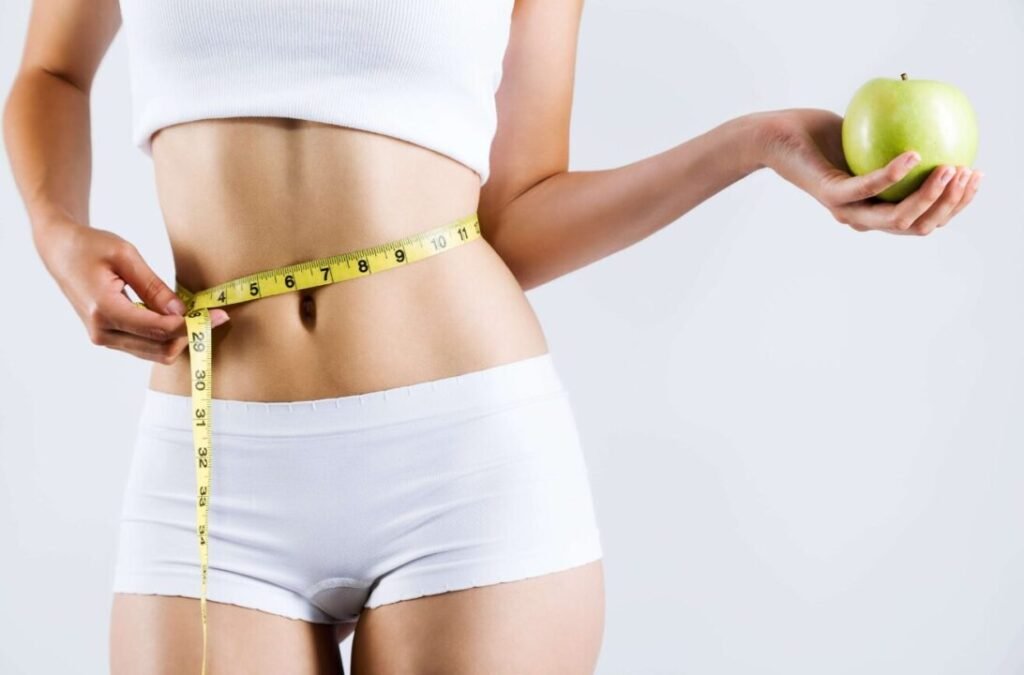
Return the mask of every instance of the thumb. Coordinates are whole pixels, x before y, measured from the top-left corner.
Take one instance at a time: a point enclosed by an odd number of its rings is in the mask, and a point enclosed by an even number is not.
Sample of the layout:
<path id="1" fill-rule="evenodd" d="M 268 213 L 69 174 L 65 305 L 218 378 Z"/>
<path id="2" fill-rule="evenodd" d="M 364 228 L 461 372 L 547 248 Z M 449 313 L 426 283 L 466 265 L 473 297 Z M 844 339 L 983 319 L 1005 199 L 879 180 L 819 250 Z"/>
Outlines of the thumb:
<path id="1" fill-rule="evenodd" d="M 185 304 L 153 271 L 143 259 L 136 247 L 129 242 L 125 242 L 114 259 L 114 269 L 136 293 L 146 306 L 169 315 L 172 314 L 183 315 L 186 310 Z"/>
<path id="2" fill-rule="evenodd" d="M 865 174 L 846 178 L 836 182 L 833 187 L 832 196 L 837 204 L 841 204 L 863 200 L 874 196 L 903 179 L 920 160 L 920 155 L 916 152 L 912 151 L 900 154 L 889 161 L 887 165 Z"/>

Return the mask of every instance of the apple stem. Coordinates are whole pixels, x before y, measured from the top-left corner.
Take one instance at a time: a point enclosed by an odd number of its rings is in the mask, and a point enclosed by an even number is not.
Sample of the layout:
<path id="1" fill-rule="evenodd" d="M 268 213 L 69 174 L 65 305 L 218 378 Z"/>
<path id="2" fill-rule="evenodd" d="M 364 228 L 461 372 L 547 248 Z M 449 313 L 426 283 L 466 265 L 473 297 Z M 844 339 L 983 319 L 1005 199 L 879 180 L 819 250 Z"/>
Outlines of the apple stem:
<path id="1" fill-rule="evenodd" d="M 901 73 L 901 79 L 905 81 L 906 80 L 908 79 L 907 73 Z"/>

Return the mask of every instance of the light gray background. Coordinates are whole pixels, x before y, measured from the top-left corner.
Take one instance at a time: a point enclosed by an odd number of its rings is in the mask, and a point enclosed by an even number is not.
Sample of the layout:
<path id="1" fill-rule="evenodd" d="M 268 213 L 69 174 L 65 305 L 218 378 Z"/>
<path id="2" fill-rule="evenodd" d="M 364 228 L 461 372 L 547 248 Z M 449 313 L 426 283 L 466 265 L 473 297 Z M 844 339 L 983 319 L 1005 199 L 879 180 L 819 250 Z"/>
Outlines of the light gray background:
<path id="1" fill-rule="evenodd" d="M 599 674 L 1008 674 L 1024 672 L 1024 418 L 1024 279 L 1021 217 L 1024 2 L 1015 0 L 884 2 L 588 0 L 581 29 L 572 140 L 572 169 L 608 168 L 658 152 L 736 115 L 759 109 L 812 106 L 842 112 L 855 88 L 874 75 L 951 81 L 966 91 L 980 115 L 981 137 L 977 166 L 988 174 L 975 203 L 949 226 L 927 239 L 856 233 L 834 222 L 815 201 L 767 170 L 739 183 L 639 244 L 529 293 L 572 396 L 587 454 L 606 554 L 607 624 Z M 118 514 L 148 363 L 90 343 L 79 320 L 38 259 L 5 159 L 0 174 L 0 266 L 4 295 L 0 363 L 0 673 L 106 673 L 107 626 Z M 149 161 L 131 145 L 126 43 L 118 36 L 97 77 L 93 95 L 93 225 L 115 231 L 136 244 L 165 280 L 174 278 Z M 0 0 L 0 82 L 6 95 L 23 43 L 29 3 Z"/>

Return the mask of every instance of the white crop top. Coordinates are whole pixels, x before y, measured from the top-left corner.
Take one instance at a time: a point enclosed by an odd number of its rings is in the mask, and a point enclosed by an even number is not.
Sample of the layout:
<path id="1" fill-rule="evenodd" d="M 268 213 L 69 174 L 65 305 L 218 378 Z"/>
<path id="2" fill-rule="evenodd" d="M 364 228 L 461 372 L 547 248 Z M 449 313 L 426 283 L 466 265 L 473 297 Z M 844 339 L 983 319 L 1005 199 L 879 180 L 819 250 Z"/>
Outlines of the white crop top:
<path id="1" fill-rule="evenodd" d="M 151 156 L 151 134 L 164 126 L 189 120 L 246 116 L 290 117 L 358 128 L 396 137 L 444 154 L 478 172 L 482 184 L 488 179 L 490 148 L 496 128 L 495 91 L 500 83 L 514 0 L 120 0 L 131 78 L 133 141 L 146 155 Z"/>

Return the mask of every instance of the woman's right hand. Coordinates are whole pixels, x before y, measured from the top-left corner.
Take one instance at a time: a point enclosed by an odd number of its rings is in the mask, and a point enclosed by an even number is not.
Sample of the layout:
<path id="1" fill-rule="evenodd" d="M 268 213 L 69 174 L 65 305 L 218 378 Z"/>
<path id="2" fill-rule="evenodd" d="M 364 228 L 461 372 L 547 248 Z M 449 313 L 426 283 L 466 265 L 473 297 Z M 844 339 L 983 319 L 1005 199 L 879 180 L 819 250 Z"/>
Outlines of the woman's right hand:
<path id="1" fill-rule="evenodd" d="M 71 222 L 60 222 L 48 225 L 34 235 L 37 248 L 47 268 L 82 320 L 93 344 L 129 352 L 137 357 L 167 365 L 173 364 L 188 345 L 184 316 L 185 304 L 148 266 L 134 245 L 111 232 Z M 217 327 L 229 319 L 224 309 L 210 309 L 212 325 Z M 135 304 L 123 289 L 130 286 L 146 307 Z"/>

